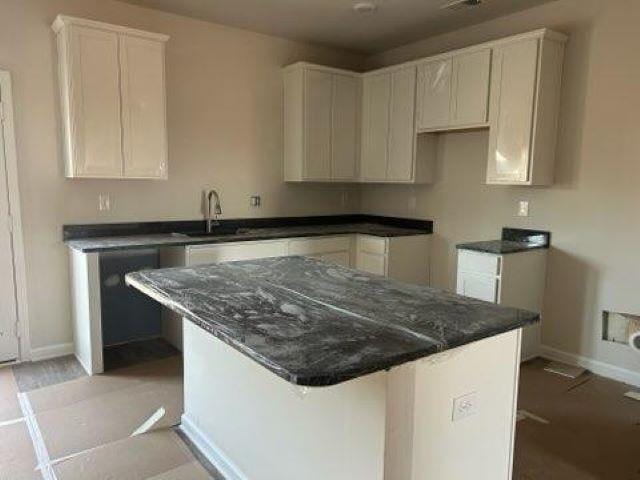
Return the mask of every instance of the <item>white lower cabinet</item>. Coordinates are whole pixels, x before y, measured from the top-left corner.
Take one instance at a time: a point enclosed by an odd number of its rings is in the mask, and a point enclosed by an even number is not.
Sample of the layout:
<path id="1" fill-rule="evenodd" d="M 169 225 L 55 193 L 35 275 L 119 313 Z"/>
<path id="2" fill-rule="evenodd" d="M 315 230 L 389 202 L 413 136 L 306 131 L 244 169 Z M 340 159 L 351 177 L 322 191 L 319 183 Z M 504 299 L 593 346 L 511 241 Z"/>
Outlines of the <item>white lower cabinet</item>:
<path id="1" fill-rule="evenodd" d="M 502 255 L 459 249 L 458 254 L 457 285 L 456 293 L 473 298 L 503 305 L 538 312 L 542 311 L 546 272 L 546 249 L 538 249 Z M 539 354 L 540 338 L 540 324 L 534 326 L 523 328 L 521 355 L 523 360 L 535 357 Z"/>
<path id="2" fill-rule="evenodd" d="M 322 260 L 339 264 L 345 266 L 351 266 L 352 235 L 342 235 L 344 236 L 326 237 L 296 238 L 288 241 L 288 255 L 301 255 L 314 257 Z"/>
<path id="3" fill-rule="evenodd" d="M 277 240 L 275 241 L 259 241 L 221 244 L 197 246 L 190 246 L 186 248 L 186 266 L 229 261 L 251 260 L 255 259 L 282 256 L 287 255 L 287 240 Z"/>

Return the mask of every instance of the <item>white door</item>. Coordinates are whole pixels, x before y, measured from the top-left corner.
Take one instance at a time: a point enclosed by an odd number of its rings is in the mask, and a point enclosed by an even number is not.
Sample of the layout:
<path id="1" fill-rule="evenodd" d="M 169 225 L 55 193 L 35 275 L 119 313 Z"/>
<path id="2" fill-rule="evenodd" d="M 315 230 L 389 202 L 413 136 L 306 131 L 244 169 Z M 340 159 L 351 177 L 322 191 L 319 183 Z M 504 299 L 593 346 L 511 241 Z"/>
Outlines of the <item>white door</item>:
<path id="1" fill-rule="evenodd" d="M 359 78 L 343 75 L 334 75 L 334 88 L 332 114 L 332 178 L 342 180 L 355 179 L 356 173 L 359 132 L 358 128 L 359 106 Z"/>
<path id="2" fill-rule="evenodd" d="M 0 84 L 0 362 L 12 361 L 18 358 L 17 311 L 13 249 L 11 230 L 11 212 L 9 202 L 4 123 L 2 112 L 8 107 L 2 103 L 3 97 L 2 84 Z"/>
<path id="3" fill-rule="evenodd" d="M 432 61 L 420 66 L 418 70 L 418 107 L 419 111 L 418 120 L 418 130 L 427 130 L 448 127 L 450 123 L 452 72 L 452 60 L 449 58 L 441 60 Z"/>
<path id="4" fill-rule="evenodd" d="M 452 100 L 452 126 L 472 126 L 487 123 L 491 52 L 489 48 L 470 53 L 456 56 L 453 61 L 454 93 Z"/>
<path id="5" fill-rule="evenodd" d="M 538 38 L 509 44 L 495 49 L 492 69 L 490 115 L 489 157 L 487 172 L 487 183 L 526 183 L 529 179 L 529 172 L 535 96 L 538 61 Z"/>
<path id="6" fill-rule="evenodd" d="M 386 179 L 400 181 L 410 181 L 413 176 L 414 147 L 415 141 L 415 101 L 416 79 L 416 67 L 411 67 L 393 72 L 392 77 L 388 157 Z"/>
<path id="7" fill-rule="evenodd" d="M 386 73 L 364 77 L 363 90 L 364 103 L 363 108 L 363 138 L 361 162 L 361 175 L 363 180 L 373 181 L 386 179 L 389 130 L 389 116 L 391 89 L 391 75 Z"/>
<path id="8" fill-rule="evenodd" d="M 79 177 L 121 177 L 122 173 L 120 73 L 118 49 L 118 37 L 116 33 L 95 29 L 73 26 L 70 43 L 72 59 L 71 80 L 71 107 L 75 144 L 73 149 L 74 155 L 75 175 Z"/>
<path id="9" fill-rule="evenodd" d="M 306 147 L 305 179 L 314 180 L 327 180 L 331 178 L 331 115 L 333 84 L 333 76 L 329 73 L 313 70 L 306 71 L 305 92 L 305 125 Z"/>
<path id="10" fill-rule="evenodd" d="M 125 177 L 134 178 L 149 178 L 162 179 L 167 177 L 167 150 L 166 127 L 164 56 L 164 44 L 156 41 L 130 36 L 120 36 L 120 62 L 121 68 L 124 171 Z"/>

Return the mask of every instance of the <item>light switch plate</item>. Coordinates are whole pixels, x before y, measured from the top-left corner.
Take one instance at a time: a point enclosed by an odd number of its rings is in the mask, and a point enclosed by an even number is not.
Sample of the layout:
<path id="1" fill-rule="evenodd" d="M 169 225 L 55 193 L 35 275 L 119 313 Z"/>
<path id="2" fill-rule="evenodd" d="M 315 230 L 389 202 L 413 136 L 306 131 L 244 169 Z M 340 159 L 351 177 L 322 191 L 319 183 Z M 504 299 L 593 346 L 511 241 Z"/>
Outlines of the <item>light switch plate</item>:
<path id="1" fill-rule="evenodd" d="M 250 206 L 255 207 L 260 207 L 261 205 L 261 197 L 258 195 L 254 195 L 250 197 Z"/>
<path id="2" fill-rule="evenodd" d="M 478 414 L 478 392 L 472 392 L 454 399 L 453 402 L 452 421 L 457 421 L 463 418 Z"/>
<path id="3" fill-rule="evenodd" d="M 518 208 L 518 216 L 523 217 L 528 217 L 529 215 L 529 201 L 519 201 Z"/>

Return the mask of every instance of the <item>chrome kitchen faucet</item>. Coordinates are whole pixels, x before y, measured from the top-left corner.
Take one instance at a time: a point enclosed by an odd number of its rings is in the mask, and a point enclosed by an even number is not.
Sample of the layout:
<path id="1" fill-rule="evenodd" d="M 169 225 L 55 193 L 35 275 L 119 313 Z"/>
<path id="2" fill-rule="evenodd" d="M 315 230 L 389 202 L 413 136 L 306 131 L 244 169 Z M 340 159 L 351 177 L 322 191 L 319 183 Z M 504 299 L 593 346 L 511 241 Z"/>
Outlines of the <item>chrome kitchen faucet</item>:
<path id="1" fill-rule="evenodd" d="M 206 233 L 212 233 L 212 226 L 218 226 L 219 222 L 217 216 L 222 214 L 219 196 L 215 189 L 210 189 L 207 194 L 206 224 Z M 215 196 L 215 203 L 213 212 L 212 216 L 212 200 Z"/>

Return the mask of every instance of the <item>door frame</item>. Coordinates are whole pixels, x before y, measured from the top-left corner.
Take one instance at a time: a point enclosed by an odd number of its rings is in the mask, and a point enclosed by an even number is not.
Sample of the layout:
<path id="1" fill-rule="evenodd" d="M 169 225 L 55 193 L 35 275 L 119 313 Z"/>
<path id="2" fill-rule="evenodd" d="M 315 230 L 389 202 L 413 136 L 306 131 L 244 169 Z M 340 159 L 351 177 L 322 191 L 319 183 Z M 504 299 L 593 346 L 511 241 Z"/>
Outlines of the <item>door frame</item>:
<path id="1" fill-rule="evenodd" d="M 31 349 L 29 332 L 26 269 L 21 217 L 18 175 L 18 165 L 16 145 L 11 74 L 6 70 L 0 68 L 0 92 L 4 117 L 0 134 L 4 134 L 5 155 L 10 211 L 12 222 L 12 238 L 17 314 L 17 330 L 19 338 L 19 352 L 17 361 L 26 361 L 31 360 Z"/>

